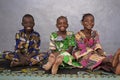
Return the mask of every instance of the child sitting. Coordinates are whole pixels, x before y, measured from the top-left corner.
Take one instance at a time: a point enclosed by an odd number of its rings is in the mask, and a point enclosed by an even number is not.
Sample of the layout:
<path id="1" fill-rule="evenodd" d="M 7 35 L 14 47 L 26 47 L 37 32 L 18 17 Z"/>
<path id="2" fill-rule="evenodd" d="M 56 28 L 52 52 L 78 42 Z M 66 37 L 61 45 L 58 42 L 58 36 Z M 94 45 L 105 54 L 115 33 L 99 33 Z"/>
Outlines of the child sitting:
<path id="1" fill-rule="evenodd" d="M 33 29 L 35 24 L 33 16 L 29 14 L 27 14 L 23 16 L 22 21 L 22 25 L 24 29 L 19 30 L 18 34 L 17 32 L 15 37 L 16 41 L 15 50 L 14 52 L 5 51 L 3 55 L 3 58 L 10 60 L 11 60 L 11 64 L 10 65 L 11 67 L 15 66 L 24 65 L 22 66 L 27 65 L 29 65 L 30 64 L 32 65 L 37 64 L 32 62 L 36 62 L 36 59 L 39 63 L 40 60 L 37 59 L 41 57 L 38 56 L 37 58 L 37 55 L 42 55 L 40 54 L 39 54 L 40 40 L 40 36 L 38 32 L 34 31 L 34 29 Z"/>
<path id="2" fill-rule="evenodd" d="M 92 14 L 88 13 L 89 14 L 84 14 L 82 19 L 81 22 L 84 28 L 85 29 L 81 30 L 80 31 L 76 33 L 75 38 L 77 43 L 77 47 L 75 53 L 73 54 L 76 59 L 77 59 L 79 63 L 81 63 L 84 68 L 93 69 L 99 66 L 104 63 L 106 66 L 107 64 L 105 63 L 109 63 L 108 62 L 112 65 L 108 67 L 112 67 L 109 69 L 112 69 L 113 72 L 117 74 L 120 74 L 120 49 L 117 51 L 113 57 L 106 57 L 105 52 L 103 50 L 101 44 L 100 46 L 99 36 L 97 31 L 91 29 L 94 27 L 94 16 Z"/>
<path id="3" fill-rule="evenodd" d="M 49 55 L 48 62 L 44 65 L 43 66 L 44 69 L 47 70 L 51 69 L 52 68 L 51 72 L 53 73 L 51 74 L 56 74 L 58 70 L 59 66 L 60 65 L 62 64 L 64 68 L 64 64 L 66 64 L 76 67 L 81 67 L 79 63 L 75 62 L 73 62 L 74 59 L 72 55 L 71 56 L 73 48 L 76 44 L 75 43 L 75 38 L 73 32 L 69 31 L 67 31 L 68 26 L 68 22 L 66 17 L 62 16 L 61 16 L 59 17 L 58 18 L 56 22 L 56 26 L 58 29 L 58 31 L 53 32 L 50 36 L 50 47 L 49 47 L 51 51 L 51 54 Z"/>

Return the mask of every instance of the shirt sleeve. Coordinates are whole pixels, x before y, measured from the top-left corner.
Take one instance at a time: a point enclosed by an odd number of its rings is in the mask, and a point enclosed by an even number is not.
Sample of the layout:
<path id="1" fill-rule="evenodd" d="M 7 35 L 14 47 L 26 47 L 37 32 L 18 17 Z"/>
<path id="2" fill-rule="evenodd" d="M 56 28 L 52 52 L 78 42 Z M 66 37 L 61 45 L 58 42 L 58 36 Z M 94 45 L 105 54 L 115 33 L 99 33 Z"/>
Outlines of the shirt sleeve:
<path id="1" fill-rule="evenodd" d="M 15 52 L 20 53 L 20 50 L 24 48 L 23 45 L 25 41 L 23 38 L 21 38 L 19 33 L 16 33 L 15 38 L 16 43 L 15 46 Z"/>
<path id="2" fill-rule="evenodd" d="M 56 50 L 55 42 L 54 39 L 54 35 L 52 33 L 50 36 L 49 49 L 52 50 Z"/>
<path id="3" fill-rule="evenodd" d="M 99 36 L 98 32 L 96 30 L 96 35 L 94 39 L 95 40 L 94 49 L 94 50 L 101 49 L 102 49 L 102 47 L 100 43 Z"/>

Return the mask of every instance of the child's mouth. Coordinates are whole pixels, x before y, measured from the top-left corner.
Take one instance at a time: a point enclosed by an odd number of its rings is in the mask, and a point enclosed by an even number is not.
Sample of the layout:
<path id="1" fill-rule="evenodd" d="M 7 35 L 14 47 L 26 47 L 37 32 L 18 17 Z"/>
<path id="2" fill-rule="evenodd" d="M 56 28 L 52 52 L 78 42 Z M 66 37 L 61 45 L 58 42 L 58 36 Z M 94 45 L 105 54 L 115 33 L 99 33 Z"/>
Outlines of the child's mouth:
<path id="1" fill-rule="evenodd" d="M 93 27 L 91 26 L 87 26 L 88 29 L 91 29 Z"/>
<path id="2" fill-rule="evenodd" d="M 28 30 L 33 29 L 30 27 L 25 28 Z"/>

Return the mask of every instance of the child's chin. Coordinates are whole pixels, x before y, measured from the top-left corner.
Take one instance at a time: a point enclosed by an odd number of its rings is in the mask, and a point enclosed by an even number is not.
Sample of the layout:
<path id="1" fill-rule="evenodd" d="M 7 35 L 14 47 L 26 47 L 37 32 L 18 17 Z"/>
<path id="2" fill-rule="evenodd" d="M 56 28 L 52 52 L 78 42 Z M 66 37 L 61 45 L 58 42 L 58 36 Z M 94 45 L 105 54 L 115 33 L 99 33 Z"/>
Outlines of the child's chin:
<path id="1" fill-rule="evenodd" d="M 64 29 L 59 30 L 63 32 L 67 30 Z"/>
<path id="2" fill-rule="evenodd" d="M 31 29 L 26 29 L 26 31 L 31 32 L 33 30 Z"/>
<path id="3" fill-rule="evenodd" d="M 88 27 L 88 29 L 92 29 L 94 27 L 90 26 L 92 27 Z"/>
<path id="4" fill-rule="evenodd" d="M 61 32 L 65 32 L 65 30 L 61 30 Z"/>

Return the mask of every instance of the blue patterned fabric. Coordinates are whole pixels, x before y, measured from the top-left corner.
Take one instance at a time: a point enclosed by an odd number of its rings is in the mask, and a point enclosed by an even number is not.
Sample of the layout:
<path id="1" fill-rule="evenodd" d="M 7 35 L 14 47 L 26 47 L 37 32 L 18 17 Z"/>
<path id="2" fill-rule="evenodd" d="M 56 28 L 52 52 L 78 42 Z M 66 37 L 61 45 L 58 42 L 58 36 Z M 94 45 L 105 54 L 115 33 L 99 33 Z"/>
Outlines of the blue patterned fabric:
<path id="1" fill-rule="evenodd" d="M 19 33 L 16 33 L 16 38 L 15 36 L 16 40 L 15 53 L 22 53 L 31 54 L 29 53 L 33 52 L 37 54 L 39 53 L 40 41 L 40 36 L 38 32 L 36 32 L 33 30 L 31 34 L 29 35 L 31 36 L 27 36 L 27 35 L 24 29 L 20 30 L 19 29 Z"/>

